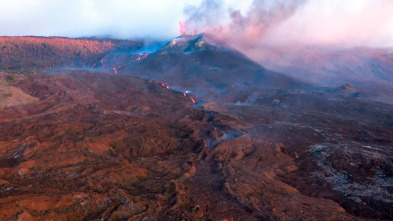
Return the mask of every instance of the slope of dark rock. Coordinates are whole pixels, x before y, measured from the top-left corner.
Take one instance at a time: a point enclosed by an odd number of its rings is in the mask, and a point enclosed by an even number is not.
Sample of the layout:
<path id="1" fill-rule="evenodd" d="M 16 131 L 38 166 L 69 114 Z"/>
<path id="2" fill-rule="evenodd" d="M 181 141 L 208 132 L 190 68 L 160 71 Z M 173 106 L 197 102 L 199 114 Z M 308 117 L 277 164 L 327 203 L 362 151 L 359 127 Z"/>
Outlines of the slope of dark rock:
<path id="1" fill-rule="evenodd" d="M 159 83 L 123 75 L 114 75 L 85 71 L 61 71 L 56 75 L 36 75 L 18 78 L 14 86 L 37 99 L 32 103 L 0 109 L 0 215 L 3 220 L 27 219 L 32 220 L 50 219 L 57 220 L 182 220 L 236 220 L 287 219 L 292 216 L 298 219 L 325 219 L 354 220 L 353 216 L 347 213 L 340 205 L 329 199 L 304 194 L 287 181 L 280 180 L 282 176 L 288 176 L 297 171 L 296 161 L 284 152 L 287 145 L 265 137 L 266 133 L 259 134 L 252 132 L 259 121 L 244 120 L 242 116 L 234 114 L 235 109 L 224 107 L 220 110 L 197 109 L 191 108 L 192 101 L 181 93 L 167 89 Z M 246 109 L 243 114 L 256 117 L 263 121 L 268 115 L 261 117 Z M 211 108 L 221 106 L 211 104 Z"/>

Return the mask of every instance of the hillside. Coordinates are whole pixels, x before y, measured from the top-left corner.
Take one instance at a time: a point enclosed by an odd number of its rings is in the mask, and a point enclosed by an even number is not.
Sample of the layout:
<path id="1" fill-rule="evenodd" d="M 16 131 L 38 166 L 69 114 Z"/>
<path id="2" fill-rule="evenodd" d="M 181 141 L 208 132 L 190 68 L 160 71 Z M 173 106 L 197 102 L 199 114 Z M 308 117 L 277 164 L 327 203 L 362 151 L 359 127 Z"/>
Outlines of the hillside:
<path id="1" fill-rule="evenodd" d="M 374 219 L 391 220 L 393 212 L 393 109 L 391 105 L 368 101 L 369 94 L 351 84 L 344 84 L 333 87 L 315 87 L 280 73 L 266 69 L 232 48 L 224 46 L 207 35 L 183 35 L 163 45 L 148 47 L 137 42 L 106 39 L 89 39 L 87 44 L 95 41 L 109 44 L 108 49 L 97 50 L 98 57 L 86 68 L 75 60 L 75 68 L 61 69 L 62 65 L 30 75 L 19 74 L 15 71 L 8 71 L 0 74 L 0 220 L 252 220 L 363 220 Z M 66 60 L 74 57 L 62 57 L 60 52 L 52 57 Z M 37 44 L 37 51 L 48 51 L 41 48 Z M 29 60 L 36 56 L 31 52 Z"/>
<path id="2" fill-rule="evenodd" d="M 393 113 L 390 106 L 385 105 L 364 103 L 350 98 L 327 100 L 323 95 L 283 93 L 260 97 L 257 101 L 258 105 L 240 105 L 212 102 L 203 104 L 201 108 L 193 108 L 193 102 L 182 94 L 162 86 L 160 82 L 151 81 L 120 74 L 116 75 L 83 70 L 61 70 L 56 75 L 40 74 L 17 78 L 12 86 L 29 96 L 23 103 L 0 109 L 0 220 L 32 220 L 52 219 L 57 220 L 231 220 L 284 220 L 288 217 L 316 220 L 355 220 L 359 218 L 392 219 L 392 188 L 391 184 L 393 143 L 392 119 Z"/>
<path id="3" fill-rule="evenodd" d="M 19 70 L 48 69 L 62 67 L 90 67 L 99 60 L 106 52 L 127 46 L 131 47 L 139 47 L 138 43 L 131 41 L 124 41 L 105 39 L 106 40 L 92 39 L 76 39 L 57 37 L 0 37 L 0 70 Z"/>

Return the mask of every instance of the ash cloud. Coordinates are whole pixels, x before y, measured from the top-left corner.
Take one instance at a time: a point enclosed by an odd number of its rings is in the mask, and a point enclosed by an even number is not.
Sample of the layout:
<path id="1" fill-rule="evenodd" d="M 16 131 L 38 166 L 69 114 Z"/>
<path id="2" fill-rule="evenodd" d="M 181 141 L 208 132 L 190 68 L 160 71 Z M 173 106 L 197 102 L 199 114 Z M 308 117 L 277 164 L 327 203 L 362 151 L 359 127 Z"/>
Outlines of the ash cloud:
<path id="1" fill-rule="evenodd" d="M 298 8 L 305 4 L 306 0 L 288 0 L 284 2 L 267 0 L 255 0 L 250 4 L 246 13 L 244 15 L 241 10 L 230 8 L 223 8 L 226 6 L 222 0 L 203 0 L 199 6 L 191 6 L 185 9 L 183 12 L 189 16 L 185 23 L 187 27 L 185 32 L 190 34 L 196 30 L 210 33 L 237 45 L 242 43 L 251 47 L 256 44 L 260 44 L 263 40 L 268 32 L 276 27 L 292 16 L 296 12 Z"/>
<path id="2" fill-rule="evenodd" d="M 276 46 L 325 45 L 342 48 L 347 47 L 365 46 L 376 47 L 393 47 L 393 2 L 389 0 L 349 0 L 345 1 L 333 0 L 281 0 L 277 1 L 267 0 L 253 0 L 246 10 L 241 11 L 221 0 L 203 0 L 199 6 L 195 6 L 190 10 L 183 10 L 188 15 L 187 26 L 187 32 L 191 33 L 196 29 L 202 32 L 208 32 L 224 40 L 238 49 L 243 50 L 265 46 Z"/>
<path id="3" fill-rule="evenodd" d="M 243 47 L 254 47 L 263 42 L 265 37 L 268 33 L 270 31 L 292 16 L 305 2 L 305 0 L 291 0 L 284 2 L 286 3 L 280 2 L 272 3 L 271 1 L 259 0 L 255 0 L 252 4 L 249 12 L 244 17 L 239 10 L 232 11 L 230 14 L 231 22 L 228 27 L 223 29 L 222 36 L 223 38 L 232 37 L 236 44 L 244 44 Z"/>
<path id="4" fill-rule="evenodd" d="M 202 0 L 199 6 L 189 5 L 184 9 L 184 13 L 189 16 L 185 24 L 185 32 L 194 34 L 200 32 L 198 31 L 203 31 L 216 23 L 221 22 L 219 21 L 223 16 L 223 5 L 224 5 L 222 0 Z"/>

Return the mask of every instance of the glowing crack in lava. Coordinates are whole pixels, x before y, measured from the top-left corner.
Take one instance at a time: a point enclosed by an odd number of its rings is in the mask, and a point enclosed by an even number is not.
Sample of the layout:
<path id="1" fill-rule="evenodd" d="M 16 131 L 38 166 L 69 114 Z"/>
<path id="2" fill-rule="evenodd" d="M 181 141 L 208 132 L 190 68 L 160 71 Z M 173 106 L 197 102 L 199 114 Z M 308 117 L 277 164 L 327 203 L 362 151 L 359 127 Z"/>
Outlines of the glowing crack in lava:
<path id="1" fill-rule="evenodd" d="M 186 27 L 186 23 L 182 21 L 179 21 L 179 34 L 182 35 L 185 33 Z"/>
<path id="2" fill-rule="evenodd" d="M 116 75 L 118 73 L 116 68 L 113 68 L 113 69 Z"/>
<path id="3" fill-rule="evenodd" d="M 161 86 L 169 90 L 170 90 L 170 87 L 164 83 L 161 83 Z M 194 98 L 193 97 L 189 97 L 191 101 L 195 104 L 196 102 Z M 191 92 L 190 91 L 186 91 L 186 93 L 183 93 L 184 97 L 187 97 L 187 92 Z M 152 82 L 151 79 L 150 82 Z"/>
<path id="4" fill-rule="evenodd" d="M 131 62 L 134 62 L 142 60 L 148 57 L 149 54 L 139 54 L 139 56 L 133 61 Z"/>
<path id="5" fill-rule="evenodd" d="M 101 63 L 103 67 L 105 67 L 104 58 L 102 58 L 102 59 L 93 64 L 92 67 L 94 67 L 100 62 Z"/>

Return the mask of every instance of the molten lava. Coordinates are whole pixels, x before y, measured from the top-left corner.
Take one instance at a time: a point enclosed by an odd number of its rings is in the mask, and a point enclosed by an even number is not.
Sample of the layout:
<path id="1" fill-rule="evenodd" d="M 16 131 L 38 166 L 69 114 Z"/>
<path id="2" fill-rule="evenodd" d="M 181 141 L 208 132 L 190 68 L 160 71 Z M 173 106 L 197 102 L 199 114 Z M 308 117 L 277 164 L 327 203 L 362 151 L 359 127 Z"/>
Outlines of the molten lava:
<path id="1" fill-rule="evenodd" d="M 94 67 L 100 62 L 101 63 L 103 67 L 105 67 L 104 58 L 102 58 L 102 59 L 93 64 L 92 67 Z"/>
<path id="2" fill-rule="evenodd" d="M 236 220 L 232 217 L 230 220 L 228 219 L 223 219 L 222 221 L 234 221 Z"/>
<path id="3" fill-rule="evenodd" d="M 181 35 L 185 34 L 186 27 L 186 23 L 182 21 L 179 21 L 179 34 Z"/>
<path id="4" fill-rule="evenodd" d="M 115 73 L 116 74 L 117 74 L 117 70 L 118 69 L 114 68 L 113 69 Z"/>
<path id="5" fill-rule="evenodd" d="M 149 54 L 139 54 L 139 56 L 133 61 L 131 62 L 134 62 L 142 60 L 148 57 Z"/>
<path id="6" fill-rule="evenodd" d="M 189 98 L 191 99 L 193 103 L 196 103 L 195 99 L 192 97 Z"/>

